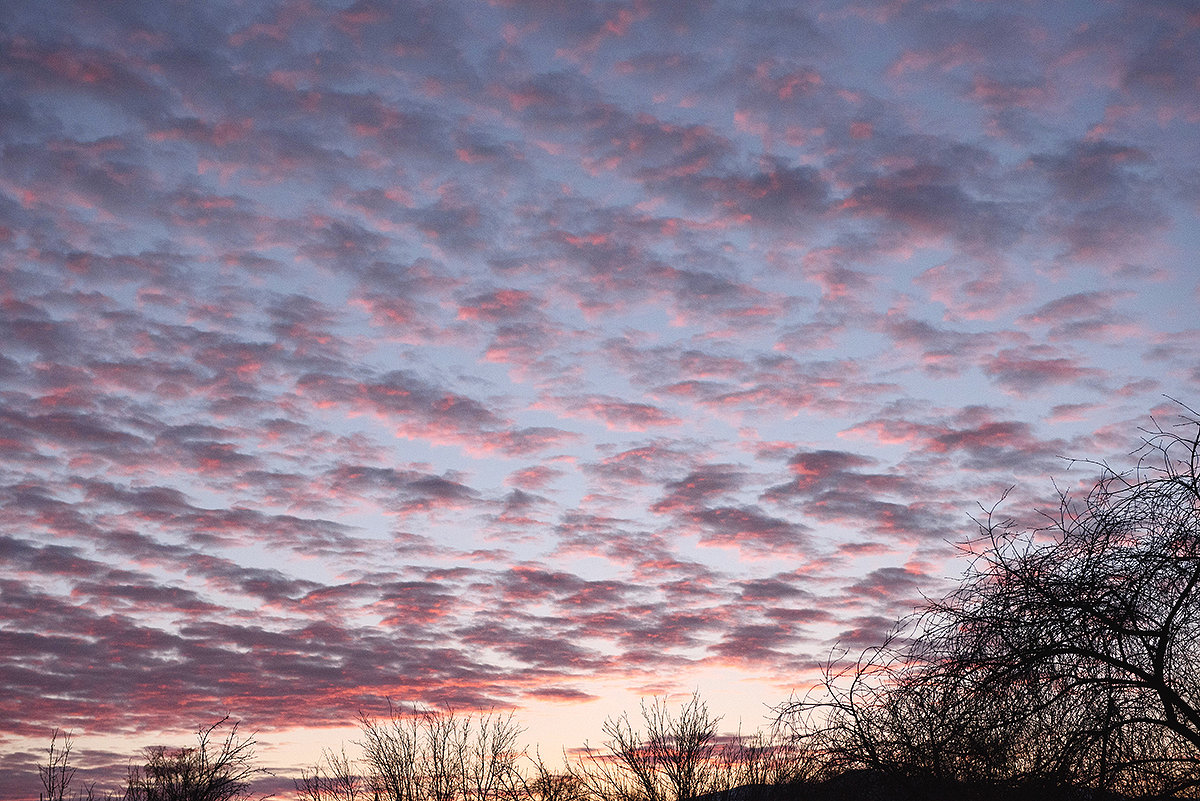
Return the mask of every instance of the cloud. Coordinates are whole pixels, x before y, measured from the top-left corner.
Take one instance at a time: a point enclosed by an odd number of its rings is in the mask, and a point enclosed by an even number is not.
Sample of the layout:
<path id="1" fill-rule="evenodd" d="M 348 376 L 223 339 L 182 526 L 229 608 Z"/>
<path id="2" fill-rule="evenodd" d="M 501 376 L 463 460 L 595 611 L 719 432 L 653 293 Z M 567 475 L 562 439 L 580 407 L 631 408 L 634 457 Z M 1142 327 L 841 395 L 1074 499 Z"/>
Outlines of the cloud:
<path id="1" fill-rule="evenodd" d="M 875 467 L 877 461 L 849 451 L 799 451 L 788 460 L 788 466 L 795 476 L 792 480 L 766 489 L 761 496 L 763 500 L 783 504 L 796 504 L 814 519 L 860 527 L 873 534 L 909 540 L 945 536 L 947 529 L 947 517 L 937 503 L 919 499 L 918 485 L 912 477 L 898 472 L 863 472 L 861 468 Z M 888 496 L 914 499 L 908 502 L 888 500 Z"/>
<path id="2" fill-rule="evenodd" d="M 585 396 L 556 398 L 552 400 L 571 415 L 598 420 L 604 423 L 610 428 L 634 431 L 644 431 L 650 428 L 678 426 L 683 421 L 656 404 L 626 401 L 616 397 L 601 395 Z"/>
<path id="3" fill-rule="evenodd" d="M 893 174 L 881 176 L 855 189 L 844 202 L 845 207 L 858 214 L 882 217 L 894 224 L 934 234 L 953 237 L 969 250 L 983 249 L 1012 244 L 1019 235 L 1017 208 L 998 201 L 974 197 L 959 185 L 955 177 L 939 165 L 918 165 Z"/>
<path id="4" fill-rule="evenodd" d="M 681 479 L 670 482 L 665 487 L 666 491 L 662 498 L 652 506 L 650 510 L 661 513 L 690 508 L 709 500 L 731 496 L 744 485 L 745 478 L 733 465 L 704 465 Z"/>
<path id="5" fill-rule="evenodd" d="M 784 519 L 767 515 L 752 506 L 721 506 L 708 508 L 695 509 L 687 514 L 686 518 L 698 525 L 701 531 L 700 541 L 705 544 L 737 547 L 765 555 L 799 551 L 805 543 L 807 528 Z"/>
<path id="6" fill-rule="evenodd" d="M 874 436 L 884 442 L 899 443 L 930 453 L 960 454 L 968 458 L 965 466 L 975 469 L 985 469 L 987 465 L 1016 464 L 1026 459 L 1036 464 L 1067 447 L 1067 443 L 1060 439 L 1045 440 L 1036 436 L 1036 426 L 1026 421 L 998 419 L 994 408 L 984 406 L 970 406 L 961 409 L 948 419 L 926 422 L 887 418 L 865 421 L 847 430 L 847 434 Z"/>
<path id="7" fill-rule="evenodd" d="M 1135 147 L 1103 140 L 1070 142 L 1060 151 L 1032 155 L 1032 167 L 1043 171 L 1059 204 L 1053 215 L 1053 228 L 1069 247 L 1072 254 L 1080 258 L 1105 258 L 1114 253 L 1128 253 L 1167 224 L 1167 218 L 1157 197 L 1151 161 L 1146 153 Z"/>
<path id="8" fill-rule="evenodd" d="M 1099 369 L 1086 366 L 1049 346 L 1038 346 L 1031 348 L 1002 350 L 983 363 L 984 372 L 1007 390 L 1018 394 L 1038 391 L 1052 385 L 1071 384 L 1089 380 L 1102 380 L 1105 374 Z"/>
<path id="9" fill-rule="evenodd" d="M 326 475 L 323 482 L 330 492 L 345 500 L 350 495 L 362 497 L 377 497 L 385 508 L 393 507 L 400 511 L 426 510 L 434 507 L 453 508 L 472 505 L 478 502 L 479 496 L 475 490 L 452 477 L 363 465 L 342 465 Z"/>

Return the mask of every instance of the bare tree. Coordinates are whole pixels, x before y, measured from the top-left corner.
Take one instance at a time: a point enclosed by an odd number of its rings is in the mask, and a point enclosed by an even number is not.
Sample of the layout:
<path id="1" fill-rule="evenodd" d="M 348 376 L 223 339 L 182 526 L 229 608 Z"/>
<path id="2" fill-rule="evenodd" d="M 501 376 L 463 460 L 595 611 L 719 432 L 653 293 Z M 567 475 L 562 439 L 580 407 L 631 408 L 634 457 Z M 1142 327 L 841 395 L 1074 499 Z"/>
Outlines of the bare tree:
<path id="1" fill-rule="evenodd" d="M 520 797 L 529 801 L 588 801 L 590 796 L 584 783 L 578 773 L 569 769 L 563 770 L 555 770 L 546 765 L 540 754 L 536 754 L 531 758 L 532 766 L 532 774 L 521 774 L 523 778 Z"/>
<path id="2" fill-rule="evenodd" d="M 357 801 L 361 798 L 366 799 L 367 789 L 353 762 L 346 754 L 344 748 L 338 753 L 328 750 L 324 751 L 320 760 L 310 770 L 302 770 L 300 778 L 294 780 L 298 796 L 303 801 Z"/>
<path id="3" fill-rule="evenodd" d="M 1075 722 L 1086 743 L 1075 766 L 1081 778 L 1094 786 L 1141 790 L 1151 781 L 1164 791 L 1200 782 L 1200 420 L 1189 414 L 1177 428 L 1147 430 L 1137 467 L 1120 473 L 1100 463 L 1101 475 L 1089 494 L 1078 502 L 1065 493 L 1048 529 L 1026 536 L 990 516 L 983 522 L 981 539 L 971 545 L 973 562 L 958 590 L 930 609 L 923 624 L 926 647 L 949 668 L 976 676 L 981 692 L 1023 688 L 1056 717 L 1071 711 L 1084 716 Z"/>
<path id="4" fill-rule="evenodd" d="M 589 749 L 575 769 L 581 781 L 591 794 L 605 801 L 684 801 L 710 791 L 718 764 L 719 746 L 716 735 L 720 718 L 710 717 L 707 707 L 698 694 L 694 694 L 681 708 L 678 716 L 672 716 L 663 697 L 641 702 L 641 711 L 646 730 L 645 735 L 632 724 L 627 714 L 606 720 L 602 729 L 609 739 L 603 752 Z"/>
<path id="5" fill-rule="evenodd" d="M 255 764 L 253 751 L 255 744 L 253 737 L 239 737 L 237 721 L 230 724 L 228 717 L 209 726 L 198 729 L 196 747 L 174 748 L 156 746 L 146 749 L 144 765 L 130 767 L 126 785 L 125 801 L 238 801 L 255 797 L 251 792 L 252 779 L 267 772 Z M 213 735 L 227 723 L 229 727 L 224 737 Z"/>
<path id="6" fill-rule="evenodd" d="M 466 753 L 467 760 L 460 766 L 463 782 L 462 798 L 468 801 L 501 801 L 516 798 L 523 783 L 515 761 L 526 752 L 517 743 L 521 730 L 515 723 L 511 714 L 504 716 L 493 713 L 479 717 Z"/>
<path id="7" fill-rule="evenodd" d="M 768 733 L 760 731 L 752 735 L 738 733 L 721 739 L 710 793 L 718 794 L 720 801 L 770 801 L 793 796 L 796 787 L 815 778 L 814 768 L 818 763 L 811 754 L 774 727 Z"/>
<path id="8" fill-rule="evenodd" d="M 834 779 L 863 772 L 884 783 L 888 793 L 905 792 L 915 797 L 1013 798 L 1019 790 L 1044 790 L 1070 783 L 1079 749 L 1075 712 L 1060 710 L 1062 717 L 1050 713 L 1035 685 L 983 688 L 969 672 L 952 670 L 948 664 L 922 662 L 920 648 L 898 634 L 854 661 L 830 660 L 821 690 L 787 704 L 784 717 L 796 739 L 818 766 L 821 778 Z"/>
<path id="9" fill-rule="evenodd" d="M 509 715 L 490 713 L 475 716 L 419 710 L 398 709 L 389 703 L 389 714 L 384 720 L 361 715 L 360 724 L 364 738 L 361 742 L 368 771 L 370 789 L 377 797 L 391 801 L 495 801 L 517 797 L 525 783 L 517 768 L 517 760 L 525 754 L 517 743 L 521 730 Z"/>
<path id="10" fill-rule="evenodd" d="M 424 777 L 419 766 L 423 760 L 420 723 L 415 715 L 406 718 L 399 715 L 389 702 L 389 718 L 382 720 L 359 715 L 364 738 L 361 744 L 369 771 L 370 788 L 375 797 L 395 801 L 422 801 L 426 798 Z"/>
<path id="11" fill-rule="evenodd" d="M 894 775 L 920 776 L 922 781 L 966 781 L 995 788 L 1070 784 L 1134 794 L 1180 792 L 1200 786 L 1200 419 L 1188 409 L 1179 428 L 1147 430 L 1136 468 L 1124 473 L 1095 462 L 1101 473 L 1089 494 L 1079 500 L 1062 492 L 1059 509 L 1042 529 L 1022 532 L 989 512 L 980 522 L 980 535 L 963 547 L 971 561 L 956 591 L 917 614 L 900 636 L 851 665 L 828 671 L 824 696 L 791 702 L 783 711 L 798 733 L 819 742 L 840 769 L 863 767 Z"/>
<path id="12" fill-rule="evenodd" d="M 70 754 L 74 738 L 70 733 L 63 732 L 56 728 L 52 733 L 46 764 L 38 767 L 39 776 L 45 792 L 39 795 L 45 801 L 64 801 L 72 785 L 76 770 L 70 763 Z"/>
<path id="13" fill-rule="evenodd" d="M 53 730 L 45 764 L 39 766 L 38 771 L 44 792 L 39 793 L 39 801 L 95 801 L 99 798 L 110 801 L 116 797 L 108 793 L 98 796 L 94 783 L 84 783 L 78 788 L 73 787 L 75 777 L 77 770 L 71 763 L 71 753 L 74 740 L 73 735 L 57 729 Z"/>

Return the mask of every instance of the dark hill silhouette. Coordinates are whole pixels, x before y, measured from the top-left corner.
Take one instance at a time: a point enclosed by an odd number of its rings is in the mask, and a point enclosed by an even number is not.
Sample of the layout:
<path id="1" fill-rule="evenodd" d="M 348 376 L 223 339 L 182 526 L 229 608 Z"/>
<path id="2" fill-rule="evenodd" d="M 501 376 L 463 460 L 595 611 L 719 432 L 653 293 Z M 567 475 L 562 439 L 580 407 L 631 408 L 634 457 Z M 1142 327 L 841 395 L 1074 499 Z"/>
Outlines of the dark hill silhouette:
<path id="1" fill-rule="evenodd" d="M 695 796 L 691 801 L 1136 801 L 1165 801 L 1178 796 L 1133 796 L 1081 787 L 1011 786 L 986 786 L 964 782 L 923 779 L 913 777 L 897 778 L 866 769 L 848 771 L 822 780 L 800 781 L 777 785 L 755 784 Z"/>

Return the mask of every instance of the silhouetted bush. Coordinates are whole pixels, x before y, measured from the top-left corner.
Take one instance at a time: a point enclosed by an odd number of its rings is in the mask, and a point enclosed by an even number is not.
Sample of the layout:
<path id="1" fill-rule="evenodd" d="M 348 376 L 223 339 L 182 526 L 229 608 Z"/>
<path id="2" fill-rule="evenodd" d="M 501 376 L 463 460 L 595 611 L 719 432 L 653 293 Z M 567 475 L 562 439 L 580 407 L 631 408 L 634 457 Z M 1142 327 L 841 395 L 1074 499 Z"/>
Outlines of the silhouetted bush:
<path id="1" fill-rule="evenodd" d="M 266 772 L 255 764 L 254 755 L 255 739 L 238 735 L 238 722 L 230 723 L 228 717 L 197 731 L 197 746 L 181 748 L 157 746 L 146 749 L 144 765 L 130 767 L 126 785 L 125 801 L 238 801 L 253 798 L 251 790 L 252 779 Z M 229 728 L 222 738 L 218 730 L 225 726 Z"/>

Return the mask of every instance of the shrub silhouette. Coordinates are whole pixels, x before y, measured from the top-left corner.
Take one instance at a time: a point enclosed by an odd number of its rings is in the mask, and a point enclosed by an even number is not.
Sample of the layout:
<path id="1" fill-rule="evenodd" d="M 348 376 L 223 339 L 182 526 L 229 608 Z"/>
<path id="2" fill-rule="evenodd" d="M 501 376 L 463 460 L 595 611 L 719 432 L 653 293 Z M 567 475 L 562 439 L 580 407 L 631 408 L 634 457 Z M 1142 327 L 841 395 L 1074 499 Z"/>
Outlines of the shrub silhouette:
<path id="1" fill-rule="evenodd" d="M 1017 790 L 1048 793 L 1066 786 L 1134 795 L 1186 793 L 1200 786 L 1200 420 L 1188 409 L 1177 428 L 1146 430 L 1136 467 L 1124 473 L 1091 461 L 1101 472 L 1089 494 L 1079 499 L 1060 492 L 1060 507 L 1041 530 L 1021 531 L 989 512 L 979 522 L 979 536 L 963 547 L 972 560 L 957 589 L 902 623 L 891 640 L 850 665 L 830 661 L 822 694 L 787 703 L 780 713 L 800 737 L 828 755 L 833 772 L 868 768 L 912 789 L 968 784 L 980 795 L 1009 796 Z"/>
<path id="2" fill-rule="evenodd" d="M 125 801 L 239 801 L 252 798 L 251 783 L 255 777 L 267 771 L 255 765 L 254 754 L 255 739 L 238 735 L 238 723 L 226 718 L 198 731 L 196 747 L 174 748 L 155 746 L 146 749 L 144 765 L 130 767 L 126 784 Z M 229 728 L 222 738 L 217 731 L 227 724 Z"/>

